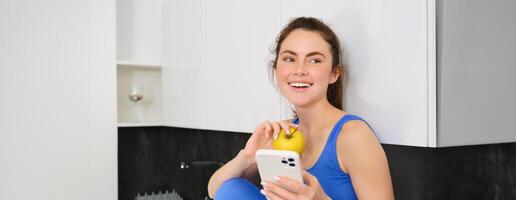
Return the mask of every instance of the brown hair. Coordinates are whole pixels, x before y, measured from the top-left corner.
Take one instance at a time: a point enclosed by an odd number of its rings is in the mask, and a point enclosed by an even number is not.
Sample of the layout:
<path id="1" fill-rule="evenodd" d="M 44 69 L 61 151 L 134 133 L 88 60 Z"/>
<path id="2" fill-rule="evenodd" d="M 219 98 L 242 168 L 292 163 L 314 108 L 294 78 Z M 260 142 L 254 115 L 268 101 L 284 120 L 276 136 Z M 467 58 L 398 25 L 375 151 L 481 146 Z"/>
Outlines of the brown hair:
<path id="1" fill-rule="evenodd" d="M 312 17 L 299 17 L 290 21 L 283 29 L 280 33 L 276 41 L 276 47 L 272 52 L 275 56 L 271 63 L 272 70 L 276 70 L 279 51 L 282 43 L 291 32 L 297 29 L 302 29 L 308 31 L 313 31 L 319 33 L 321 36 L 330 46 L 332 57 L 332 71 L 340 67 L 340 75 L 337 80 L 337 81 L 329 85 L 327 91 L 327 99 L 331 105 L 339 109 L 344 110 L 343 103 L 344 86 L 347 81 L 347 65 L 343 61 L 342 52 L 339 40 L 337 36 L 330 27 L 320 20 Z M 271 69 L 270 74 L 272 78 L 274 74 Z"/>

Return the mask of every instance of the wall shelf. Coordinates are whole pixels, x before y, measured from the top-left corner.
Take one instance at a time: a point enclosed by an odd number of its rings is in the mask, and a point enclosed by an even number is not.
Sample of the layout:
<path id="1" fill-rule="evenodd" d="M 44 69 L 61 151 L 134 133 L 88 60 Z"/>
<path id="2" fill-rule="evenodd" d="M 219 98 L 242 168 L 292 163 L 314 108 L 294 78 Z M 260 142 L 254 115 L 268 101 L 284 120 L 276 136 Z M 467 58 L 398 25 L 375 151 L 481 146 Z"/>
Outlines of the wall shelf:
<path id="1" fill-rule="evenodd" d="M 162 123 L 158 122 L 120 122 L 116 125 L 119 127 L 152 127 L 163 126 Z"/>
<path id="2" fill-rule="evenodd" d="M 156 123 L 161 121 L 161 65 L 151 63 L 135 62 L 124 60 L 117 60 L 117 91 L 118 117 L 119 127 L 157 126 L 161 126 L 161 123 Z M 143 94 L 143 99 L 138 102 L 138 107 L 134 108 L 134 103 L 129 100 L 129 94 L 131 90 L 135 86 L 141 89 Z M 141 122 L 132 123 L 136 120 Z"/>
<path id="3" fill-rule="evenodd" d="M 149 70 L 161 70 L 161 64 L 151 63 L 146 63 L 134 62 L 122 60 L 118 60 L 117 63 L 117 67 L 120 69 L 130 69 Z"/>

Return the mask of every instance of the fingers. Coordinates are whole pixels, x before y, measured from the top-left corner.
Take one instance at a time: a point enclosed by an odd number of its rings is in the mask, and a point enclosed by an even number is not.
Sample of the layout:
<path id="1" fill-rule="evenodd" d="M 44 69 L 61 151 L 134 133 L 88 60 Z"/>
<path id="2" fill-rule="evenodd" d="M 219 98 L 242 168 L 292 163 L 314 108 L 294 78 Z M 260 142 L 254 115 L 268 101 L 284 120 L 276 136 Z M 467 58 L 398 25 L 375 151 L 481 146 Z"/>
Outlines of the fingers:
<path id="1" fill-rule="evenodd" d="M 275 177 L 276 182 L 282 185 L 287 189 L 295 193 L 299 193 L 304 188 L 304 184 L 301 183 L 295 180 L 291 179 L 287 177 L 277 176 L 279 177 Z"/>
<path id="2" fill-rule="evenodd" d="M 264 127 L 265 133 L 265 138 L 268 139 L 270 137 L 272 128 L 271 123 L 268 121 L 266 121 L 262 123 Z"/>
<path id="3" fill-rule="evenodd" d="M 302 174 L 304 183 L 307 185 L 312 185 L 313 181 L 311 176 L 313 176 L 305 170 L 302 170 Z"/>
<path id="4" fill-rule="evenodd" d="M 265 190 L 265 189 L 260 191 L 262 194 L 266 196 L 267 200 L 286 200 L 286 199 L 279 196 L 273 192 L 269 190 Z"/>
<path id="5" fill-rule="evenodd" d="M 287 136 L 290 136 L 291 132 L 290 134 L 290 128 L 288 124 L 289 123 L 287 123 L 284 121 L 280 121 L 279 123 L 281 127 L 284 131 Z"/>
<path id="6" fill-rule="evenodd" d="M 312 187 L 319 185 L 318 179 L 314 176 L 305 170 L 302 170 L 302 174 L 303 178 L 304 181 L 307 186 Z"/>
<path id="7" fill-rule="evenodd" d="M 262 181 L 263 188 L 264 188 L 261 192 L 269 199 L 275 200 L 278 199 L 295 199 L 296 195 L 292 192 L 288 190 L 278 183 L 276 183 L 268 181 Z"/>
<path id="8" fill-rule="evenodd" d="M 275 141 L 278 137 L 280 129 L 280 124 L 277 122 L 272 122 L 272 125 L 274 130 L 273 134 L 273 138 Z"/>
<path id="9" fill-rule="evenodd" d="M 279 177 L 275 178 L 275 181 L 262 181 L 263 188 L 262 193 L 269 199 L 273 200 L 280 199 L 280 200 L 284 199 L 289 200 L 294 199 L 325 199 L 321 198 L 324 192 L 321 189 L 315 176 L 312 175 L 305 170 L 303 170 L 303 177 L 311 182 L 314 185 L 306 185 L 294 180 L 287 177 Z M 319 196 L 317 191 L 322 191 Z"/>
<path id="10" fill-rule="evenodd" d="M 278 138 L 280 130 L 283 129 L 286 134 L 289 135 L 293 133 L 290 133 L 290 127 L 298 129 L 298 125 L 290 121 L 284 120 L 286 121 L 266 121 L 262 122 L 255 132 L 259 132 L 263 129 L 265 136 L 265 138 L 268 139 L 272 136 L 272 137 L 275 141 Z"/>
<path id="11" fill-rule="evenodd" d="M 292 125 L 296 125 L 294 127 L 297 128 L 297 125 L 293 124 L 292 122 L 291 124 L 285 121 L 274 121 L 276 122 L 272 122 L 272 124 L 274 129 L 274 133 L 273 137 L 275 141 L 278 137 L 280 130 L 283 129 L 285 133 L 285 134 L 290 135 L 290 128 Z"/>

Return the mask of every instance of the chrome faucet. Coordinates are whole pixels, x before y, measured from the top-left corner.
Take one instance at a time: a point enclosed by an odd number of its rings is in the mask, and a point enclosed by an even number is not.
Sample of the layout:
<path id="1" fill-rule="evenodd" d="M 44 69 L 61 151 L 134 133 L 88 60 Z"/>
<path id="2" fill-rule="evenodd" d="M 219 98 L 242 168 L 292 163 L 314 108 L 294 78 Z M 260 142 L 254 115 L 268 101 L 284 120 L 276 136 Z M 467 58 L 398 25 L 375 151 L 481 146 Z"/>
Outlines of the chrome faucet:
<path id="1" fill-rule="evenodd" d="M 224 165 L 224 163 L 219 161 L 193 161 L 190 163 L 184 162 L 186 161 L 181 161 L 179 166 L 181 170 L 182 169 L 186 169 L 191 167 L 189 166 L 196 167 L 201 167 L 216 166 L 220 167 Z"/>

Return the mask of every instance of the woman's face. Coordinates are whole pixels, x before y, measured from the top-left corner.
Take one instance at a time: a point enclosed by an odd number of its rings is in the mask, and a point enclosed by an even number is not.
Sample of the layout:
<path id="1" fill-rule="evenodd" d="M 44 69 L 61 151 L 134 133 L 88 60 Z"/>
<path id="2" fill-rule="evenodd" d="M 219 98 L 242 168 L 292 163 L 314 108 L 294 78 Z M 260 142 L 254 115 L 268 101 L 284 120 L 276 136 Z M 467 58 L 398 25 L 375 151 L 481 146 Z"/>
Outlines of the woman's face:
<path id="1" fill-rule="evenodd" d="M 333 73 L 331 68 L 332 58 L 330 46 L 317 32 L 304 30 L 300 29 L 296 29 L 287 36 L 281 45 L 277 60 L 277 65 L 275 73 L 277 80 L 277 84 L 281 92 L 289 101 L 297 107 L 301 107 L 315 103 L 326 99 L 326 94 L 328 85 L 335 82 L 341 72 L 334 70 Z"/>

